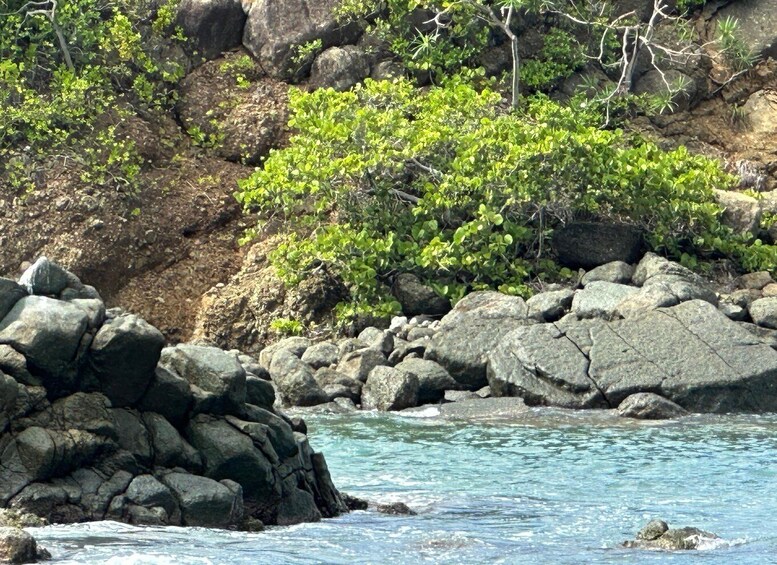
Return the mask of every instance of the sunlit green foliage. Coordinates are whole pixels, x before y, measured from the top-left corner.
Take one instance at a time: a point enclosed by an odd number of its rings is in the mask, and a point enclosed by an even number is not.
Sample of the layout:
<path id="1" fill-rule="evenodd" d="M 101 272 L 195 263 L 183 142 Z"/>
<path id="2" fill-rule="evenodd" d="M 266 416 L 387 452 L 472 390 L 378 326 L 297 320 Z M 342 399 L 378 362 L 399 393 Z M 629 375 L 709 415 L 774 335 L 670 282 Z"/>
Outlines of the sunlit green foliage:
<path id="1" fill-rule="evenodd" d="M 304 327 L 300 321 L 288 318 L 276 318 L 269 325 L 270 329 L 281 336 L 296 336 L 301 335 L 304 331 Z"/>
<path id="2" fill-rule="evenodd" d="M 547 254 L 547 238 L 561 222 L 574 218 L 597 218 L 626 222 L 645 228 L 651 248 L 673 255 L 726 253 L 751 265 L 766 265 L 775 258 L 772 246 L 748 247 L 719 223 L 721 208 L 713 201 L 712 190 L 733 183 L 717 162 L 689 154 L 684 148 L 666 153 L 656 145 L 623 132 L 600 130 L 601 116 L 592 106 L 578 101 L 564 108 L 544 97 L 534 97 L 522 113 L 500 111 L 500 95 L 456 78 L 421 93 L 407 81 L 371 82 L 344 94 L 328 90 L 291 93 L 294 135 L 288 148 L 271 153 L 263 168 L 241 183 L 238 198 L 249 209 L 284 219 L 288 232 L 272 258 L 283 280 L 293 285 L 305 277 L 307 270 L 322 261 L 329 263 L 350 287 L 353 301 L 341 307 L 341 315 L 351 315 L 372 307 L 387 315 L 396 309 L 385 283 L 393 272 L 413 272 L 433 283 L 439 292 L 455 299 L 472 289 L 497 288 L 507 293 L 526 294 L 530 277 L 556 277 L 562 274 Z"/>
<path id="3" fill-rule="evenodd" d="M 158 58 L 160 37 L 151 31 L 150 8 L 139 4 L 101 3 L 94 0 L 65 0 L 58 3 L 27 4 L 18 0 L 7 0 L 0 8 L 0 102 L 0 177 L 11 190 L 24 191 L 35 188 L 35 171 L 53 157 L 80 168 L 83 181 L 97 184 L 108 183 L 131 191 L 141 163 L 131 141 L 120 136 L 116 127 L 121 118 L 121 107 L 134 103 L 151 109 L 164 107 L 172 101 L 173 86 L 182 76 L 183 68 Z M 159 13 L 169 19 L 169 4 L 163 4 Z"/>

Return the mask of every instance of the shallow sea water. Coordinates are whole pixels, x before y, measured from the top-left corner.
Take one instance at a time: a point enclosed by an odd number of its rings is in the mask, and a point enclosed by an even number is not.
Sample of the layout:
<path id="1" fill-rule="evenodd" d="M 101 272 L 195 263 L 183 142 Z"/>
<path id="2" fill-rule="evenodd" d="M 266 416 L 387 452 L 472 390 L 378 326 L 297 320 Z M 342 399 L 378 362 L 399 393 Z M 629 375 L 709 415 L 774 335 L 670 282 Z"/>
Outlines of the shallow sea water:
<path id="1" fill-rule="evenodd" d="M 306 417 L 312 447 L 325 453 L 335 484 L 343 491 L 376 502 L 404 501 L 419 514 L 415 516 L 387 516 L 371 510 L 355 512 L 339 518 L 251 534 L 194 528 L 139 528 L 110 522 L 31 529 L 41 544 L 52 552 L 56 564 L 204 564 L 497 563 L 520 564 L 659 563 L 754 564 L 777 563 L 777 415 L 745 416 L 698 416 L 665 423 L 623 421 L 608 415 L 533 409 L 520 421 L 508 423 L 465 423 L 440 420 L 428 409 L 414 416 L 369 413 Z M 619 543 L 632 538 L 643 524 L 657 516 L 676 526 L 697 526 L 722 536 L 699 552 L 665 552 L 622 549 Z"/>

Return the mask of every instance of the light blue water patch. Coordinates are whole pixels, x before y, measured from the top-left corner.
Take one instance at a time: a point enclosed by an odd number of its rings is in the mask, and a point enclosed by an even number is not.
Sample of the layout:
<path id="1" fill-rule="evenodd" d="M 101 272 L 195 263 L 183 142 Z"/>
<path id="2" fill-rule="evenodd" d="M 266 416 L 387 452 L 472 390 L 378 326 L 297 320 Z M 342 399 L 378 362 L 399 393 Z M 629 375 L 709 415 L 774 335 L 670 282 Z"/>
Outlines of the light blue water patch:
<path id="1" fill-rule="evenodd" d="M 347 563 L 538 563 L 561 564 L 602 563 L 660 563 L 759 564 L 776 562 L 777 532 L 773 522 L 777 505 L 777 416 L 701 416 L 668 423 L 630 422 L 582 412 L 571 414 L 537 410 L 520 423 L 483 425 L 381 414 L 366 414 L 307 417 L 313 448 L 325 453 L 335 484 L 343 491 L 378 503 L 402 501 L 418 512 L 418 516 L 387 516 L 370 510 L 316 523 L 249 533 L 183 528 L 140 528 L 110 523 L 48 527 L 31 531 L 54 555 L 56 563 L 166 564 Z M 619 543 L 632 538 L 643 524 L 657 516 L 676 526 L 695 526 L 717 533 L 722 539 L 697 552 L 653 552 L 623 549 Z"/>

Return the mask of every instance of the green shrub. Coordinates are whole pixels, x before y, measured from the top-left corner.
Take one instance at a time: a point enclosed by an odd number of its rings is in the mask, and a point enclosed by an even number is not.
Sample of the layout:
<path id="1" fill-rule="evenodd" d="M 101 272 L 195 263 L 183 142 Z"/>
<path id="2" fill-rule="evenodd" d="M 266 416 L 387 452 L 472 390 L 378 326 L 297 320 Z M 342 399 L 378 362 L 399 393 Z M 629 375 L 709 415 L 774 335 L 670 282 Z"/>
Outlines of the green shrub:
<path id="1" fill-rule="evenodd" d="M 273 151 L 262 168 L 240 183 L 238 198 L 247 209 L 284 220 L 288 231 L 284 241 L 271 258 L 283 280 L 296 285 L 308 270 L 322 261 L 330 264 L 349 286 L 353 300 L 339 310 L 344 315 L 375 308 L 388 315 L 399 307 L 387 293 L 390 274 L 412 271 L 455 300 L 471 289 L 492 288 L 525 296 L 529 278 L 566 275 L 546 256 L 544 242 L 558 224 L 575 217 L 624 221 L 645 228 L 650 247 L 673 256 L 726 253 L 747 266 L 770 264 L 772 246 L 746 246 L 719 223 L 721 208 L 713 201 L 712 190 L 733 184 L 717 162 L 689 154 L 685 147 L 666 153 L 656 145 L 619 130 L 600 130 L 601 117 L 594 108 L 579 101 L 565 108 L 541 96 L 534 97 L 521 114 L 500 111 L 500 95 L 487 88 L 480 90 L 456 77 L 442 86 L 419 91 L 407 81 L 367 82 L 348 93 L 291 91 L 292 125 L 296 132 L 286 149 Z"/>
<path id="2" fill-rule="evenodd" d="M 91 0 L 74 0 L 57 4 L 52 17 L 28 12 L 33 9 L 19 0 L 10 0 L 3 9 L 4 14 L 0 21 L 0 111 L 0 177 L 12 190 L 25 191 L 34 188 L 35 171 L 44 168 L 46 161 L 57 155 L 67 164 L 79 168 L 83 182 L 108 183 L 129 191 L 134 191 L 140 160 L 131 141 L 120 136 L 117 129 L 110 129 L 123 118 L 128 105 L 142 105 L 151 110 L 168 108 L 173 99 L 174 85 L 183 75 L 182 67 L 159 60 L 155 48 L 161 40 L 143 21 L 138 6 L 120 3 L 106 4 Z M 20 174 L 19 161 L 25 162 L 25 175 Z"/>
<path id="3" fill-rule="evenodd" d="M 304 331 L 304 326 L 297 320 L 286 318 L 276 318 L 270 324 L 270 329 L 276 333 L 283 336 L 300 336 Z"/>
<path id="4" fill-rule="evenodd" d="M 553 28 L 543 37 L 544 43 L 538 57 L 524 61 L 521 67 L 521 83 L 533 90 L 546 88 L 551 86 L 559 80 L 570 76 L 576 71 L 582 68 L 586 61 L 582 47 L 576 40 L 573 35 L 559 28 Z"/>

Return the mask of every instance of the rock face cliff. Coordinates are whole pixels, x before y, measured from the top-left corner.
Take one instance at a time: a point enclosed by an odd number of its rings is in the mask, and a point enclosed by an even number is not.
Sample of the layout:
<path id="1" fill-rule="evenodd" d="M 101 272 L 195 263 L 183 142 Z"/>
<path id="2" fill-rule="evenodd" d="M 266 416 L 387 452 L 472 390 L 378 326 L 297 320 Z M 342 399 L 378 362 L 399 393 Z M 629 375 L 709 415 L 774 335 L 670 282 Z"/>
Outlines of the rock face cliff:
<path id="1" fill-rule="evenodd" d="M 253 359 L 213 347 L 186 345 L 165 348 L 163 334 L 140 318 L 117 309 L 107 310 L 97 291 L 43 257 L 25 272 L 18 282 L 0 278 L 0 507 L 14 507 L 59 523 L 107 519 L 133 523 L 220 527 L 259 527 L 264 524 L 291 524 L 334 516 L 348 509 L 330 479 L 324 456 L 310 449 L 302 422 L 294 422 L 275 410 L 273 385 L 250 372 L 257 367 Z"/>

